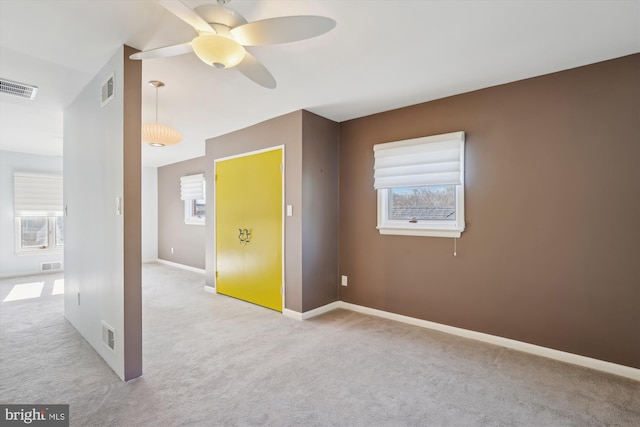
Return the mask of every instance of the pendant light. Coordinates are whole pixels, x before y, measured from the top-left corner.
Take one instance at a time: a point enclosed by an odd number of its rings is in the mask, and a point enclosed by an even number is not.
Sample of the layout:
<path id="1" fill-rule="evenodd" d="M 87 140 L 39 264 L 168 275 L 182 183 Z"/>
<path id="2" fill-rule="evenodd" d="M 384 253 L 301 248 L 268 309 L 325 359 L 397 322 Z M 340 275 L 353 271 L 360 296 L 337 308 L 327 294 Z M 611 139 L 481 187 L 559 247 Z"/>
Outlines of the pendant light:
<path id="1" fill-rule="evenodd" d="M 144 124 L 142 128 L 142 138 L 144 142 L 153 147 L 161 147 L 169 145 L 174 145 L 182 140 L 182 136 L 180 132 L 171 127 L 164 125 L 158 123 L 158 88 L 166 85 L 163 82 L 151 80 L 148 84 L 156 89 L 155 112 L 155 123 L 151 124 Z"/>

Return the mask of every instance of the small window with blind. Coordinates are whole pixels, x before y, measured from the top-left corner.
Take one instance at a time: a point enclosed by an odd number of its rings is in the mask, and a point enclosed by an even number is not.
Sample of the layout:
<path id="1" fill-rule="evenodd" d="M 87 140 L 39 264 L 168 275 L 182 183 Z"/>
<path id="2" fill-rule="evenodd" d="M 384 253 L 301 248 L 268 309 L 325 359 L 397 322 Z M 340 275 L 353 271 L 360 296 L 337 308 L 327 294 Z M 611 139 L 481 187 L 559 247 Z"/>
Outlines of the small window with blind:
<path id="1" fill-rule="evenodd" d="M 16 226 L 16 253 L 25 255 L 41 253 L 48 251 L 58 251 L 63 249 L 64 245 L 63 191 L 62 177 L 60 176 L 26 173 L 14 173 L 14 210 Z"/>
<path id="2" fill-rule="evenodd" d="M 444 237 L 459 237 L 465 227 L 464 212 L 464 131 L 374 145 L 375 167 L 374 186 L 378 194 L 378 204 L 377 227 L 381 234 Z"/>
<path id="3" fill-rule="evenodd" d="M 185 224 L 192 225 L 204 225 L 206 213 L 205 205 L 205 182 L 203 173 L 194 175 L 184 176 L 180 178 L 181 195 L 181 199 L 184 203 L 184 218 Z"/>

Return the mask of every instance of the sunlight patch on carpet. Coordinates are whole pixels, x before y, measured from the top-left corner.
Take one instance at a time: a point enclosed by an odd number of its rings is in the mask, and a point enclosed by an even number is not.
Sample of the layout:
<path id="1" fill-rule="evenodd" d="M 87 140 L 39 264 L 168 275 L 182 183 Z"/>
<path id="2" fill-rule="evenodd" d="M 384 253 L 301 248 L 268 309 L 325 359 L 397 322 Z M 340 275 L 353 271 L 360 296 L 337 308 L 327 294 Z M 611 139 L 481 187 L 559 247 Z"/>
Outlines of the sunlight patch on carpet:
<path id="1" fill-rule="evenodd" d="M 52 293 L 51 295 L 57 295 L 64 294 L 64 279 L 58 279 L 54 281 L 54 283 Z"/>
<path id="2" fill-rule="evenodd" d="M 11 290 L 3 302 L 15 301 L 40 297 L 45 282 L 33 282 L 31 283 L 16 284 Z"/>

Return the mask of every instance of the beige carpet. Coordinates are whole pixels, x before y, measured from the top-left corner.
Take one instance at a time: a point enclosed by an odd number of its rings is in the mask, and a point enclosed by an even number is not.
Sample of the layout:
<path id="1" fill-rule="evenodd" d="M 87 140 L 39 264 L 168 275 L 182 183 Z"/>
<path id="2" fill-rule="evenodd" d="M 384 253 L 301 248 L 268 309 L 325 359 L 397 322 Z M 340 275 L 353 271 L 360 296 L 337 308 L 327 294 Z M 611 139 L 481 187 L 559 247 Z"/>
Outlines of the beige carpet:
<path id="1" fill-rule="evenodd" d="M 4 299 L 15 284 L 40 280 L 45 282 L 41 297 L 0 303 L 0 403 L 70 403 L 71 426 L 254 426 L 638 426 L 640 418 L 640 383 L 635 381 L 399 323 L 342 310 L 338 310 L 308 321 L 291 320 L 281 314 L 227 297 L 204 293 L 202 275 L 158 264 L 148 264 L 143 267 L 144 376 L 124 384 L 63 318 L 63 295 L 51 295 L 55 275 L 1 280 L 0 300 Z"/>

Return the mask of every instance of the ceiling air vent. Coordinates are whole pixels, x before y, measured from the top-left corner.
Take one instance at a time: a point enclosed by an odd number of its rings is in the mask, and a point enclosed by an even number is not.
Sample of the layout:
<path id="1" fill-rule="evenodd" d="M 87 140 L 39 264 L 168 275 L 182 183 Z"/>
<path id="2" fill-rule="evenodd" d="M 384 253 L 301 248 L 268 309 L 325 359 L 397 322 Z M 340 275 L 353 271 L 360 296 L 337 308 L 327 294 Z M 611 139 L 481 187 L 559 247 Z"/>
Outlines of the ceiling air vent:
<path id="1" fill-rule="evenodd" d="M 29 85 L 17 82 L 2 78 L 0 78 L 0 93 L 3 93 L 33 100 L 37 94 L 38 88 L 37 86 Z"/>

